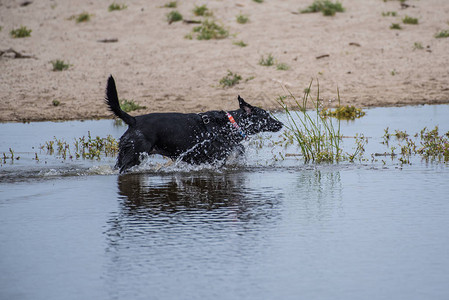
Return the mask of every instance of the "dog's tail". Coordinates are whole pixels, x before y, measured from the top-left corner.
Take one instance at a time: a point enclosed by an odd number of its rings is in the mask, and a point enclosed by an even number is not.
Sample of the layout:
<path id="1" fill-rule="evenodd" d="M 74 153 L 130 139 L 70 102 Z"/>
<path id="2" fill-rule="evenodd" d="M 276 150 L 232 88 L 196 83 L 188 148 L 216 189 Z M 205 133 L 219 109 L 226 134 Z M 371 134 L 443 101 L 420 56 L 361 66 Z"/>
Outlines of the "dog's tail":
<path id="1" fill-rule="evenodd" d="M 121 119 L 127 124 L 132 127 L 136 125 L 136 121 L 135 117 L 131 116 L 121 109 L 119 102 L 118 96 L 114 79 L 111 75 L 108 79 L 106 91 L 105 103 L 109 106 L 109 108 L 115 115 Z"/>

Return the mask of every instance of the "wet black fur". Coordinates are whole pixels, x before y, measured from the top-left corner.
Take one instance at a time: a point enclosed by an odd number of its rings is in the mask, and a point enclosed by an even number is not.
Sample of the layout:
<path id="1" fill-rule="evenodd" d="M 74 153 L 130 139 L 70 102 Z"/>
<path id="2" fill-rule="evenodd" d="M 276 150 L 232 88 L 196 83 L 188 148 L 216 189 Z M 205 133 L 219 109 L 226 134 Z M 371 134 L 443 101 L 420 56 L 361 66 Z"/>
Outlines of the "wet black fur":
<path id="1" fill-rule="evenodd" d="M 240 143 L 245 139 L 232 125 L 224 111 L 211 111 L 197 114 L 193 113 L 186 114 L 180 113 L 154 113 L 133 117 L 123 111 L 120 107 L 114 79 L 110 76 L 107 84 L 105 101 L 111 111 L 130 126 L 120 139 L 119 146 L 119 153 L 116 166 L 122 172 L 140 163 L 140 157 L 142 153 L 157 154 L 184 161 L 191 164 L 212 163 L 225 159 L 234 149 L 244 150 Z M 238 98 L 240 109 L 229 112 L 247 136 L 265 131 L 275 132 L 280 130 L 284 124 L 272 118 L 264 109 L 249 105 L 239 96 Z"/>

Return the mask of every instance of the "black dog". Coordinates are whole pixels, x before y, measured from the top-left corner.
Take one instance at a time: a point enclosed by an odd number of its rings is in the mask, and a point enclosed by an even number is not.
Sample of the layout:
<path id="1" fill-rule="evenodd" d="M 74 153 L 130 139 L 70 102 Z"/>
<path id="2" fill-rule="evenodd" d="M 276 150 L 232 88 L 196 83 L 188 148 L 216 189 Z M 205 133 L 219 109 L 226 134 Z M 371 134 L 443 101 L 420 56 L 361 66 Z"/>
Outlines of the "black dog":
<path id="1" fill-rule="evenodd" d="M 282 128 L 283 124 L 273 118 L 263 109 L 249 105 L 239 95 L 238 100 L 241 109 L 229 112 L 221 111 L 211 111 L 203 113 L 192 113 L 188 114 L 178 113 L 153 113 L 134 117 L 129 115 L 120 108 L 115 82 L 111 75 L 108 80 L 106 91 L 106 102 L 112 112 L 130 126 L 120 139 L 119 146 L 119 153 L 116 166 L 122 172 L 140 163 L 140 157 L 141 153 L 158 154 L 174 159 L 179 159 L 191 164 L 212 163 L 223 160 L 235 149 L 243 151 L 243 146 L 239 144 L 250 135 L 265 131 L 276 132 Z"/>

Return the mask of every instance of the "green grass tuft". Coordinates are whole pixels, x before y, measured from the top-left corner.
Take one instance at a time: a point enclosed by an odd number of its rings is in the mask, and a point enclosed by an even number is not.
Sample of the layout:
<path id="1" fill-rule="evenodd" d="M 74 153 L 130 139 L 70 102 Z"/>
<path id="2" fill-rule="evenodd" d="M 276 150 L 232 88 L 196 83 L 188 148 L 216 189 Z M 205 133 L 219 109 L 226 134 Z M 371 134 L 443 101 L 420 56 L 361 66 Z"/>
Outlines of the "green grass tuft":
<path id="1" fill-rule="evenodd" d="M 260 59 L 259 62 L 260 65 L 265 66 L 270 66 L 274 65 L 274 56 L 273 58 L 272 54 L 268 54 L 267 58 L 266 59 L 263 55 Z"/>
<path id="2" fill-rule="evenodd" d="M 394 11 L 390 11 L 386 12 L 382 12 L 382 16 L 386 17 L 389 16 L 393 16 L 393 17 L 397 16 L 397 13 Z"/>
<path id="3" fill-rule="evenodd" d="M 177 1 L 172 1 L 170 2 L 165 4 L 164 7 L 167 8 L 176 8 L 177 6 Z"/>
<path id="4" fill-rule="evenodd" d="M 120 106 L 123 111 L 128 112 L 129 112 L 142 109 L 146 109 L 146 107 L 145 106 L 141 106 L 133 101 L 134 100 L 121 99 L 120 102 Z"/>
<path id="5" fill-rule="evenodd" d="M 193 13 L 197 16 L 212 16 L 213 13 L 208 9 L 206 5 L 203 5 L 199 6 L 195 6 L 194 10 L 193 8 Z"/>
<path id="6" fill-rule="evenodd" d="M 364 117 L 365 113 L 362 109 L 347 105 L 345 106 L 339 106 L 334 110 L 333 111 L 326 109 L 321 112 L 323 116 L 335 117 L 336 118 L 342 120 L 356 120 L 354 119 Z"/>
<path id="7" fill-rule="evenodd" d="M 287 64 L 283 63 L 278 63 L 276 67 L 277 70 L 289 70 L 290 68 Z"/>
<path id="8" fill-rule="evenodd" d="M 51 62 L 53 66 L 53 71 L 61 71 L 66 70 L 71 66 L 67 63 L 66 63 L 62 60 L 58 60 L 52 61 Z"/>
<path id="9" fill-rule="evenodd" d="M 213 21 L 209 21 L 207 19 L 203 21 L 201 25 L 193 28 L 193 34 L 195 34 L 196 34 L 196 38 L 199 40 L 222 39 L 223 39 L 229 36 L 229 32 L 223 27 L 217 24 Z"/>
<path id="10" fill-rule="evenodd" d="M 344 12 L 345 10 L 340 2 L 336 1 L 335 3 L 328 0 L 315 0 L 310 6 L 305 9 L 300 11 L 302 13 L 312 13 L 321 12 L 326 16 L 333 16 L 338 12 Z"/>
<path id="11" fill-rule="evenodd" d="M 21 26 L 20 28 L 11 30 L 10 33 L 10 35 L 14 38 L 22 38 L 31 36 L 31 34 L 32 30 L 27 28 L 26 26 Z"/>
<path id="12" fill-rule="evenodd" d="M 390 29 L 395 30 L 401 30 L 402 28 L 399 23 L 392 23 L 390 27 Z"/>
<path id="13" fill-rule="evenodd" d="M 233 44 L 237 46 L 244 47 L 248 46 L 247 45 L 244 41 L 234 41 Z"/>
<path id="14" fill-rule="evenodd" d="M 236 19 L 237 23 L 242 24 L 246 24 L 249 20 L 248 16 L 240 14 L 236 16 Z"/>
<path id="15" fill-rule="evenodd" d="M 342 154 L 341 143 L 342 137 L 340 133 L 340 121 L 338 121 L 338 127 L 335 128 L 332 120 L 325 117 L 320 113 L 321 100 L 319 94 L 319 84 L 318 84 L 316 100 L 313 100 L 308 92 L 304 94 L 302 101 L 298 100 L 290 92 L 290 96 L 296 104 L 291 110 L 286 103 L 283 96 L 278 98 L 279 103 L 287 115 L 287 122 L 283 122 L 286 129 L 285 133 L 286 139 L 292 143 L 295 142 L 300 149 L 304 158 L 305 162 L 330 162 L 339 161 L 343 158 Z M 315 109 L 315 113 L 308 113 L 305 108 L 308 106 L 309 100 Z M 306 90 L 310 91 L 313 81 Z"/>
<path id="16" fill-rule="evenodd" d="M 418 24 L 418 19 L 416 18 L 411 17 L 406 15 L 402 20 L 403 23 L 406 24 L 410 24 L 414 25 Z"/>
<path id="17" fill-rule="evenodd" d="M 127 5 L 123 4 L 119 4 L 115 2 L 111 4 L 110 4 L 108 8 L 108 10 L 109 12 L 119 10 L 123 10 L 127 8 Z"/>
<path id="18" fill-rule="evenodd" d="M 443 30 L 441 31 L 436 34 L 435 33 L 435 38 L 445 38 L 449 37 L 449 30 Z"/>
<path id="19" fill-rule="evenodd" d="M 420 50 L 424 49 L 424 48 L 421 42 L 415 42 L 413 48 L 413 50 Z"/>
<path id="20" fill-rule="evenodd" d="M 278 101 L 287 116 L 287 122 L 283 122 L 286 129 L 283 134 L 284 140 L 276 144 L 286 146 L 296 145 L 300 150 L 305 162 L 328 163 L 343 161 L 353 162 L 357 158 L 363 161 L 363 156 L 365 152 L 365 145 L 369 140 L 362 135 L 356 135 L 354 139 L 356 148 L 352 152 L 344 154 L 341 146 L 343 137 L 340 131 L 340 119 L 337 119 L 336 124 L 329 118 L 322 113 L 323 100 L 320 97 L 320 91 L 319 84 L 317 81 L 317 92 L 315 100 L 311 97 L 310 92 L 313 80 L 304 91 L 304 95 L 302 101 L 296 98 L 291 92 L 289 96 L 278 97 Z M 291 98 L 294 105 L 290 108 L 286 103 L 287 98 Z M 314 110 L 309 112 L 305 109 L 311 104 Z M 340 98 L 339 91 L 337 88 L 338 102 L 340 108 Z"/>
<path id="21" fill-rule="evenodd" d="M 222 87 L 230 87 L 235 85 L 239 83 L 239 82 L 242 78 L 241 76 L 228 70 L 228 74 L 219 81 L 219 82 Z"/>
<path id="22" fill-rule="evenodd" d="M 167 16 L 167 20 L 170 25 L 171 23 L 181 21 L 183 18 L 182 14 L 181 14 L 177 11 L 171 11 L 165 16 Z"/>
<path id="23" fill-rule="evenodd" d="M 82 13 L 77 16 L 75 16 L 76 23 L 79 23 L 86 22 L 90 21 L 91 15 L 86 12 L 84 12 Z"/>

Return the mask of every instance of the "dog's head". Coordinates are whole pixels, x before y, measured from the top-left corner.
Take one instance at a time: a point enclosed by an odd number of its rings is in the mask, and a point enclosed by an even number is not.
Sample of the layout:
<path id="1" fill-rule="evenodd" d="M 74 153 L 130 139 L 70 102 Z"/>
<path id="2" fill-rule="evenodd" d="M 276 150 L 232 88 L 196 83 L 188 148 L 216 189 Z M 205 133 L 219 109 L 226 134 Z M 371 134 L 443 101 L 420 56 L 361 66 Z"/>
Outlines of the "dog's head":
<path id="1" fill-rule="evenodd" d="M 245 132 L 247 134 L 255 134 L 261 132 L 276 132 L 282 129 L 283 124 L 279 121 L 270 116 L 268 112 L 260 108 L 252 106 L 244 101 L 244 99 L 238 96 L 239 105 L 241 110 L 243 111 L 241 115 L 241 119 L 239 120 L 239 124 Z"/>

